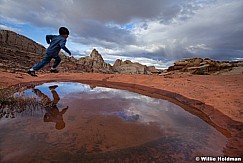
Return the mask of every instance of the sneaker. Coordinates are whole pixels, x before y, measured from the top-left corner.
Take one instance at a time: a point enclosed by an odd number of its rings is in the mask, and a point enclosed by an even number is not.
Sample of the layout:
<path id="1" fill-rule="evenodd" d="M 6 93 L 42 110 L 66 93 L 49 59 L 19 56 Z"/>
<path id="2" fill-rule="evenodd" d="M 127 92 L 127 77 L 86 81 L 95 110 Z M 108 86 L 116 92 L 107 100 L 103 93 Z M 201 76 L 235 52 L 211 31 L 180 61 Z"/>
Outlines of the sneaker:
<path id="1" fill-rule="evenodd" d="M 34 77 L 37 77 L 37 74 L 36 76 L 35 71 L 28 70 L 27 73 Z"/>
<path id="2" fill-rule="evenodd" d="M 53 90 L 59 86 L 57 85 L 52 85 L 54 86 L 49 86 L 49 89 L 52 90 Z"/>
<path id="3" fill-rule="evenodd" d="M 57 73 L 60 72 L 56 69 L 51 69 L 50 72 L 53 73 Z"/>

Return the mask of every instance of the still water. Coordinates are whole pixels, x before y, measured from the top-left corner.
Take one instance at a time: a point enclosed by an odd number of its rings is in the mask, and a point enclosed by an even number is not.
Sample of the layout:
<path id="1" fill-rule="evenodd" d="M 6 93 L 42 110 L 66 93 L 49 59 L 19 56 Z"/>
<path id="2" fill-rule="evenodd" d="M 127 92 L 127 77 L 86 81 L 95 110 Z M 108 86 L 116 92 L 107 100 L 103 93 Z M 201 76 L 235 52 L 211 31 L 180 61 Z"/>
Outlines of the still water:
<path id="1" fill-rule="evenodd" d="M 178 106 L 165 100 L 153 98 L 123 90 L 100 87 L 70 82 L 57 82 L 53 83 L 46 83 L 18 93 L 24 96 L 32 97 L 42 102 L 43 106 L 41 108 L 30 111 L 26 110 L 19 113 L 15 113 L 15 118 L 0 118 L 0 162 L 185 162 L 189 161 L 194 162 L 195 156 L 223 156 L 223 149 L 226 144 L 226 138 L 220 133 L 201 119 L 184 110 Z"/>

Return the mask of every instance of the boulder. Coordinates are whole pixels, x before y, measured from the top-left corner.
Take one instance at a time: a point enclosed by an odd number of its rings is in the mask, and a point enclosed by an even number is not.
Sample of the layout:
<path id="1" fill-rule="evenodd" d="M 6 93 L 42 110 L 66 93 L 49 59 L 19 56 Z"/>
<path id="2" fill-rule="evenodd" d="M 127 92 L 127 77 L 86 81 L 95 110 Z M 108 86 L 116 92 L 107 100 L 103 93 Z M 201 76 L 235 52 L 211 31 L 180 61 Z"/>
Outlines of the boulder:
<path id="1" fill-rule="evenodd" d="M 175 62 L 174 65 L 175 66 L 179 66 L 192 67 L 199 66 L 199 64 L 204 60 L 200 58 L 190 58 L 188 59 L 180 60 Z"/>
<path id="2" fill-rule="evenodd" d="M 235 67 L 243 67 L 243 61 L 238 61 L 234 63 Z"/>
<path id="3" fill-rule="evenodd" d="M 129 60 L 123 61 L 119 59 L 117 60 L 116 60 L 113 66 L 113 70 L 115 73 L 124 74 L 147 74 L 147 66 L 143 65 L 139 63 L 134 63 Z"/>
<path id="4" fill-rule="evenodd" d="M 160 74 L 162 72 L 160 71 L 159 70 L 154 67 L 156 66 L 147 66 L 147 73 L 156 74 Z"/>
<path id="5" fill-rule="evenodd" d="M 185 66 L 189 63 L 185 60 L 178 60 L 180 61 L 176 61 L 174 64 L 174 66 Z"/>
<path id="6" fill-rule="evenodd" d="M 181 70 L 186 67 L 184 66 L 186 65 L 182 66 L 184 65 L 173 65 L 175 66 L 171 66 L 166 70 L 168 71 L 172 71 Z"/>
<path id="7" fill-rule="evenodd" d="M 114 62 L 113 67 L 120 66 L 122 65 L 122 60 L 120 59 L 118 59 Z"/>

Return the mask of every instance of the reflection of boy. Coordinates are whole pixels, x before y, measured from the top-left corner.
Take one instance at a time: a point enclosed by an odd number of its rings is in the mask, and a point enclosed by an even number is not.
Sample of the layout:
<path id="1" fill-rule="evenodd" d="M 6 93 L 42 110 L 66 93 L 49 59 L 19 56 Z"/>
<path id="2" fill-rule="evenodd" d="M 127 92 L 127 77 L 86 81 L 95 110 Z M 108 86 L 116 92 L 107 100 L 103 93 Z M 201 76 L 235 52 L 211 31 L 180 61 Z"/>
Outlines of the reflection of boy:
<path id="1" fill-rule="evenodd" d="M 65 123 L 63 119 L 63 115 L 66 111 L 68 109 L 68 105 L 66 108 L 62 109 L 63 110 L 59 112 L 58 108 L 55 106 L 57 105 L 53 106 L 52 108 L 46 108 L 46 112 L 47 111 L 43 118 L 44 122 L 54 122 L 56 123 L 55 128 L 59 130 L 63 129 L 65 127 Z"/>
<path id="2" fill-rule="evenodd" d="M 64 107 L 60 112 L 57 106 L 57 102 L 58 103 L 60 99 L 56 91 L 55 92 L 55 88 L 59 86 L 55 85 L 54 86 L 50 86 L 49 89 L 50 89 L 53 96 L 53 101 L 51 101 L 49 97 L 41 92 L 39 89 L 34 89 L 33 91 L 37 96 L 41 98 L 41 100 L 44 105 L 46 112 L 43 119 L 45 123 L 46 122 L 54 122 L 56 123 L 55 128 L 59 130 L 63 129 L 65 127 L 65 123 L 63 119 L 63 114 L 67 111 L 68 107 L 68 105 L 65 109 Z"/>

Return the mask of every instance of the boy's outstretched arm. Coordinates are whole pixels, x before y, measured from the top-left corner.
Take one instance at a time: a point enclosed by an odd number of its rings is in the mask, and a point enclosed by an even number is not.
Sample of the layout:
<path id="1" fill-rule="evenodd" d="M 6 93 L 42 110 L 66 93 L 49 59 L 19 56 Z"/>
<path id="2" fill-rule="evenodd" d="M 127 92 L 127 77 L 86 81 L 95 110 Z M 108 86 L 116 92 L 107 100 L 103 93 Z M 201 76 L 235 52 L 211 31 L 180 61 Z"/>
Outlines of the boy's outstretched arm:
<path id="1" fill-rule="evenodd" d="M 67 111 L 69 107 L 67 106 L 65 109 L 64 107 L 60 113 L 63 114 Z"/>
<path id="2" fill-rule="evenodd" d="M 46 41 L 49 45 L 53 37 L 53 35 L 46 35 Z"/>
<path id="3" fill-rule="evenodd" d="M 60 42 L 60 47 L 70 55 L 71 55 L 71 53 L 67 47 L 65 46 L 66 42 L 66 40 L 64 40 Z"/>

